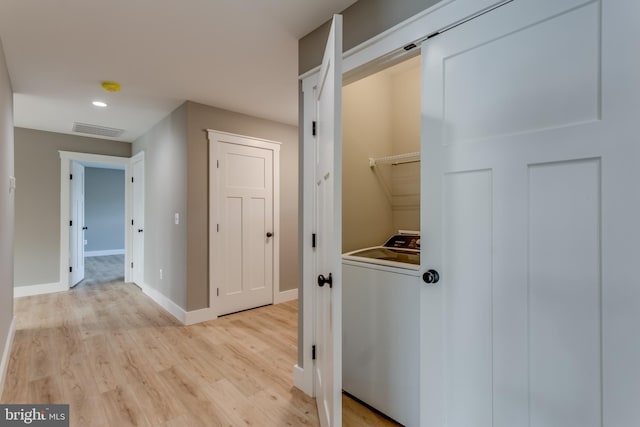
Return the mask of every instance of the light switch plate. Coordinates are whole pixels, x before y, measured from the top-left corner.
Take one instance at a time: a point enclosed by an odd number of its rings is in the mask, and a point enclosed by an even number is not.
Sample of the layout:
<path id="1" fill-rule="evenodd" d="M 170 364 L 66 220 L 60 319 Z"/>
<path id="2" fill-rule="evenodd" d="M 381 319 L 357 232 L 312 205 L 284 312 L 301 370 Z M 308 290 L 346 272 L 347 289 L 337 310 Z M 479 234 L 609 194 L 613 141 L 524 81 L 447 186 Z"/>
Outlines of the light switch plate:
<path id="1" fill-rule="evenodd" d="M 16 178 L 12 176 L 10 176 L 9 179 L 9 192 L 11 192 L 15 190 L 16 186 Z"/>
<path id="2" fill-rule="evenodd" d="M 175 225 L 178 225 L 179 223 L 179 213 L 175 213 L 174 218 Z"/>

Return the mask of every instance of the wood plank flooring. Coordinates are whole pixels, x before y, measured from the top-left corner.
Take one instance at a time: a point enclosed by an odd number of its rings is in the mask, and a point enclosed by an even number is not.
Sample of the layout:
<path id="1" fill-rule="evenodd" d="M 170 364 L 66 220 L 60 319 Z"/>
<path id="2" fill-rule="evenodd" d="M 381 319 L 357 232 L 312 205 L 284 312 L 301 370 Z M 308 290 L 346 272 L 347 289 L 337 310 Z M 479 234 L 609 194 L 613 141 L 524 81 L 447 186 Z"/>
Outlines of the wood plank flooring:
<path id="1" fill-rule="evenodd" d="M 86 286 L 67 292 L 16 299 L 16 330 L 2 403 L 70 403 L 71 426 L 83 427 L 140 426 L 319 426 L 315 402 L 292 385 L 292 371 L 297 355 L 297 301 L 251 310 L 197 325 L 182 326 L 133 285 L 120 282 L 103 285 Z M 396 425 L 346 397 L 343 402 L 345 426 L 377 426 Z"/>

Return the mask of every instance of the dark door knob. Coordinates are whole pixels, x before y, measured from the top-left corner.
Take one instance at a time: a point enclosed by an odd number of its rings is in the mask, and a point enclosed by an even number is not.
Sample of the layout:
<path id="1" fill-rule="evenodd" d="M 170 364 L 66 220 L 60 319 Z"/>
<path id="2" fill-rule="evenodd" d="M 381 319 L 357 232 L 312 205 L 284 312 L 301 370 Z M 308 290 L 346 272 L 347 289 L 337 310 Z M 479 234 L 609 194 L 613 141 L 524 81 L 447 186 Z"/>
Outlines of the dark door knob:
<path id="1" fill-rule="evenodd" d="M 428 284 L 434 284 L 438 282 L 440 278 L 439 274 L 436 270 L 430 269 L 423 274 L 423 281 Z"/>
<path id="2" fill-rule="evenodd" d="M 86 226 L 82 227 L 82 230 L 87 230 L 88 228 L 89 227 Z"/>
<path id="3" fill-rule="evenodd" d="M 325 278 L 322 274 L 318 276 L 317 282 L 319 287 L 323 287 L 325 284 L 329 284 L 329 287 L 332 288 L 332 275 L 330 272 L 328 278 Z"/>
<path id="4" fill-rule="evenodd" d="M 273 233 L 271 232 L 267 232 L 266 234 L 267 238 L 269 238 L 273 236 Z"/>
<path id="5" fill-rule="evenodd" d="M 143 229 L 138 229 L 138 232 L 141 233 L 143 232 Z"/>

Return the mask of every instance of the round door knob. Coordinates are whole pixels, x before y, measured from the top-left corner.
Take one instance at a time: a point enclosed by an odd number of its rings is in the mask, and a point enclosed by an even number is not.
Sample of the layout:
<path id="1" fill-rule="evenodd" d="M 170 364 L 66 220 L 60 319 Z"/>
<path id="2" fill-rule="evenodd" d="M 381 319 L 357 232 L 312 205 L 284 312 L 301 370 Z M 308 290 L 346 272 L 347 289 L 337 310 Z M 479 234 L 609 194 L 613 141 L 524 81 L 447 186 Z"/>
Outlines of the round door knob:
<path id="1" fill-rule="evenodd" d="M 430 269 L 423 274 L 423 281 L 428 284 L 433 284 L 438 283 L 438 282 L 440 278 L 439 274 L 436 270 Z"/>
<path id="2" fill-rule="evenodd" d="M 138 232 L 141 233 L 143 232 L 143 229 L 138 229 Z"/>
<path id="3" fill-rule="evenodd" d="M 329 287 L 332 288 L 332 273 L 330 273 L 328 277 L 326 277 L 323 275 L 322 274 L 318 276 L 317 282 L 319 287 L 323 287 L 325 284 L 329 284 Z"/>
<path id="4" fill-rule="evenodd" d="M 267 238 L 269 238 L 273 236 L 273 233 L 271 232 L 267 232 L 266 234 Z"/>

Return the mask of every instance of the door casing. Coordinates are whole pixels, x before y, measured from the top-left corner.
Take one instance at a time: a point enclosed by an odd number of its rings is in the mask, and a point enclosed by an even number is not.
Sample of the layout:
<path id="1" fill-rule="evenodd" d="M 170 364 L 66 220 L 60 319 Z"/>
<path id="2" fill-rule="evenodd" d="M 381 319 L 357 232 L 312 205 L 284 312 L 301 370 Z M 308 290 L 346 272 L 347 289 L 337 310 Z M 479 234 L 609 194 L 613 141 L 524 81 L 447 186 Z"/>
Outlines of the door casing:
<path id="1" fill-rule="evenodd" d="M 273 301 L 276 302 L 279 289 L 280 208 L 280 142 L 208 129 L 209 147 L 209 162 L 210 168 L 209 181 L 209 306 L 207 320 L 218 318 L 219 314 L 216 304 L 216 291 L 217 286 L 213 272 L 221 262 L 216 255 L 217 240 L 216 225 L 221 222 L 215 204 L 217 198 L 214 168 L 217 160 L 217 146 L 222 142 L 263 149 L 272 151 L 273 167 L 273 243 Z"/>
<path id="2" fill-rule="evenodd" d="M 70 207 L 70 185 L 71 161 L 77 161 L 86 166 L 97 165 L 112 165 L 116 168 L 123 169 L 125 173 L 125 275 L 125 282 L 131 282 L 131 269 L 126 267 L 131 265 L 132 253 L 130 220 L 132 216 L 131 190 L 130 185 L 132 175 L 131 158 L 63 151 L 59 151 L 61 161 L 60 188 L 60 266 L 59 285 L 63 288 L 69 289 L 70 275 L 69 271 L 70 237 L 69 229 Z"/>

